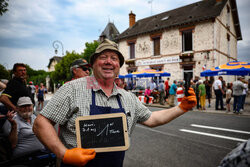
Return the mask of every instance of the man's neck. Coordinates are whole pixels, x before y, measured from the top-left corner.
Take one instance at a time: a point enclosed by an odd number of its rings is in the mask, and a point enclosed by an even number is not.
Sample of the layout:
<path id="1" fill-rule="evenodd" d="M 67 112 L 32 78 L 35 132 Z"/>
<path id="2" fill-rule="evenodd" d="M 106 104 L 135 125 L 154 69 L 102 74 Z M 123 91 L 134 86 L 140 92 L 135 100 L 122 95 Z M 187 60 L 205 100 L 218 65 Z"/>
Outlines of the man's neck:
<path id="1" fill-rule="evenodd" d="M 106 94 L 108 96 L 110 96 L 112 92 L 114 85 L 114 79 L 102 80 L 104 79 L 98 79 L 96 78 L 97 81 L 99 85 L 103 90 Z"/>

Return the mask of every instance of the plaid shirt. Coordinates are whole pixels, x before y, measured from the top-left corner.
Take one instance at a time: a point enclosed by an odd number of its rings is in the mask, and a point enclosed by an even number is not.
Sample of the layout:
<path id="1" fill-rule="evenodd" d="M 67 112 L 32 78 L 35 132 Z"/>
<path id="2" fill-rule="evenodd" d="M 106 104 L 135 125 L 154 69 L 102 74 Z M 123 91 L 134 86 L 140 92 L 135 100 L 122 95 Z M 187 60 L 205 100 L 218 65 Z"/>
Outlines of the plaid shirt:
<path id="1" fill-rule="evenodd" d="M 146 121 L 151 115 L 151 111 L 141 103 L 135 95 L 124 90 L 119 88 L 115 84 L 112 93 L 109 98 L 101 88 L 96 80 L 93 76 L 73 80 L 65 84 L 57 91 L 49 102 L 42 111 L 41 114 L 50 120 L 56 123 L 60 124 L 60 138 L 64 145 L 68 148 L 77 147 L 76 140 L 75 123 L 76 117 L 90 115 L 90 106 L 92 103 L 92 88 L 96 95 L 96 105 L 106 107 L 119 108 L 119 105 L 116 96 L 120 97 L 122 105 L 125 111 L 127 116 L 129 136 L 131 136 L 133 130 L 136 124 L 142 122 Z"/>

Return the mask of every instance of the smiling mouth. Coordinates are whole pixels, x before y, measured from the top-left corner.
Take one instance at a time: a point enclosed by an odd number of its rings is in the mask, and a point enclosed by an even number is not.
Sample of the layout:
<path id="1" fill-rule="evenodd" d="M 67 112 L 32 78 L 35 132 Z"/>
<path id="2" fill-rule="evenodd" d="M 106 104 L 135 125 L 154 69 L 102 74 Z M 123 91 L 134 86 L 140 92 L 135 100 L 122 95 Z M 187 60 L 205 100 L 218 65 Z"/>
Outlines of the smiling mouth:
<path id="1" fill-rule="evenodd" d="M 115 69 L 111 68 L 103 68 L 104 71 L 113 71 Z"/>

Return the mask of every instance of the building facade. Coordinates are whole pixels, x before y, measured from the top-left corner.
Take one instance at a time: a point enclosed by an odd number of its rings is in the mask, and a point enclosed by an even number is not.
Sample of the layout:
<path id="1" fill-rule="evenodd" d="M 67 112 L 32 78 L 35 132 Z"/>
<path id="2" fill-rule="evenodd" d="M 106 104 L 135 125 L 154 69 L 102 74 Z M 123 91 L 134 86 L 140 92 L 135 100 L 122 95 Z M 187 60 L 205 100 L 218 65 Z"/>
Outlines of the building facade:
<path id="1" fill-rule="evenodd" d="M 55 70 L 55 65 L 61 61 L 62 59 L 62 57 L 56 56 L 55 56 L 51 58 L 47 67 L 48 67 L 48 72 L 56 71 Z"/>
<path id="2" fill-rule="evenodd" d="M 132 12 L 129 15 L 129 21 L 130 27 L 119 35 L 118 39 L 119 49 L 123 54 L 125 58 L 125 64 L 121 69 L 120 75 L 122 75 L 148 68 L 162 70 L 171 73 L 171 80 L 178 80 L 182 79 L 187 75 L 196 76 L 200 76 L 200 72 L 237 59 L 237 41 L 242 39 L 237 9 L 236 0 L 204 0 L 193 4 L 192 4 L 136 21 L 135 16 Z M 229 81 L 229 76 L 224 78 Z"/>

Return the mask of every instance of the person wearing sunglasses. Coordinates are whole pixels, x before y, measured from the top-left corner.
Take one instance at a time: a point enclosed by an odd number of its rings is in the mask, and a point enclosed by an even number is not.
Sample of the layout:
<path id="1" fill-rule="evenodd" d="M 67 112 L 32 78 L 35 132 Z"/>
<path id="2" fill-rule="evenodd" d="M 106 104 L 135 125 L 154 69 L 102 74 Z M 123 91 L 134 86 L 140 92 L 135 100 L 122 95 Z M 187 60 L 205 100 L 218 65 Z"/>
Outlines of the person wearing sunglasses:
<path id="1" fill-rule="evenodd" d="M 90 70 L 91 65 L 89 64 L 88 63 L 85 59 L 79 59 L 75 60 L 71 65 L 70 70 L 72 76 L 72 80 L 84 77 L 89 76 L 91 69 Z"/>

